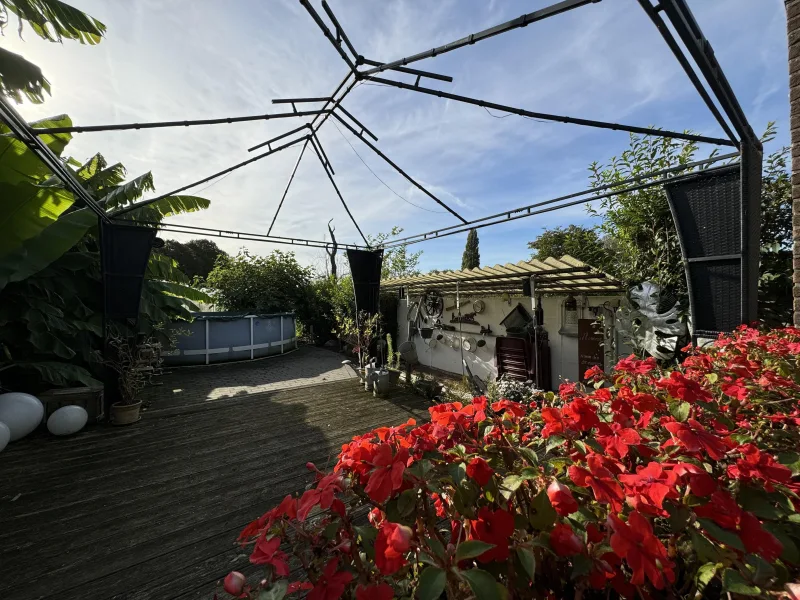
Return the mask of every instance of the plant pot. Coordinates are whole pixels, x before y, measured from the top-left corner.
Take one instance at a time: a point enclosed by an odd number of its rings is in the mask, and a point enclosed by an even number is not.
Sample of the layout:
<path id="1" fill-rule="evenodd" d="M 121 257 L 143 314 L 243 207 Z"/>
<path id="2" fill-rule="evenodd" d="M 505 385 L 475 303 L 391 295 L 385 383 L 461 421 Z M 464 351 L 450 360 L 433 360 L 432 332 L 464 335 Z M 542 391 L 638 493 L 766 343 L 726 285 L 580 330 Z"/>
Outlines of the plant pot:
<path id="1" fill-rule="evenodd" d="M 133 404 L 115 403 L 111 405 L 111 417 L 113 425 L 127 425 L 135 423 L 140 419 L 140 409 L 142 404 L 141 400 Z"/>
<path id="2" fill-rule="evenodd" d="M 397 369 L 389 369 L 389 380 L 391 385 L 396 386 L 399 382 L 400 377 L 401 375 L 401 371 Z"/>

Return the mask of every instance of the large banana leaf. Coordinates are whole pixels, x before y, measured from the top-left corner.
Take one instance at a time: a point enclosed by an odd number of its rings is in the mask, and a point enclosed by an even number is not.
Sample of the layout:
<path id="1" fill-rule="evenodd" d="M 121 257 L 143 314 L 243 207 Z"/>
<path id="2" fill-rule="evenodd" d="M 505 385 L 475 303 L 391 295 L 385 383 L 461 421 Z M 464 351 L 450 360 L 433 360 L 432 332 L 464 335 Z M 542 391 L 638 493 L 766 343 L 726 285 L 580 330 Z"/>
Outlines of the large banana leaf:
<path id="1" fill-rule="evenodd" d="M 65 38 L 78 41 L 83 44 L 95 45 L 100 42 L 106 30 L 106 26 L 102 22 L 59 0 L 2 0 L 2 4 L 21 19 L 26 20 L 36 34 L 43 39 L 53 42 L 60 42 Z"/>
<path id="2" fill-rule="evenodd" d="M 210 206 L 210 201 L 206 199 L 194 196 L 182 195 L 176 195 L 162 198 L 154 202 L 138 208 L 134 208 L 128 212 L 119 216 L 120 219 L 144 221 L 149 222 L 159 222 L 164 218 L 184 213 L 193 212 L 206 209 Z"/>
<path id="3" fill-rule="evenodd" d="M 126 174 L 126 168 L 120 163 L 116 163 L 94 174 L 85 181 L 85 185 L 88 191 L 102 195 L 106 189 L 112 188 L 119 185 L 124 181 Z"/>
<path id="4" fill-rule="evenodd" d="M 60 186 L 41 186 L 51 175 L 49 171 L 37 157 L 20 141 L 10 135 L 7 128 L 0 126 L 0 165 L 0 199 L 2 206 L 0 213 L 0 258 L 19 248 L 24 241 L 32 238 L 56 221 L 74 203 L 74 196 Z M 57 154 L 61 154 L 71 138 L 70 134 L 41 135 L 42 140 Z M 38 124 L 44 127 L 71 126 L 70 117 L 62 116 L 31 123 L 35 128 Z"/>
<path id="5" fill-rule="evenodd" d="M 20 55 L 0 47 L 0 94 L 11 98 L 18 103 L 22 102 L 23 96 L 33 103 L 38 104 L 44 102 L 44 93 L 50 94 L 50 84 L 38 66 L 28 61 Z"/>
<path id="6" fill-rule="evenodd" d="M 147 191 L 154 191 L 155 189 L 151 172 L 146 173 L 127 182 L 121 184 L 108 191 L 99 201 L 102 206 L 107 210 L 123 207 L 133 202 L 139 198 Z"/>
<path id="7" fill-rule="evenodd" d="M 51 361 L 33 361 L 29 362 L 17 362 L 12 365 L 4 365 L 0 370 L 14 367 L 26 370 L 34 370 L 40 375 L 41 379 L 59 387 L 67 387 L 77 382 L 90 387 L 102 386 L 102 383 L 92 377 L 90 373 L 85 369 L 79 366 L 66 363 Z"/>
<path id="8" fill-rule="evenodd" d="M 188 277 L 179 269 L 178 262 L 166 255 L 155 252 L 152 252 L 149 258 L 145 277 L 149 279 L 168 281 L 185 284 L 190 284 Z"/>
<path id="9" fill-rule="evenodd" d="M 97 224 L 97 217 L 91 210 L 84 208 L 64 215 L 51 225 L 34 237 L 27 240 L 16 250 L 10 254 L 0 258 L 0 291 L 10 282 L 21 281 L 37 273 L 59 258 L 82 239 L 90 228 Z"/>
<path id="10" fill-rule="evenodd" d="M 210 303 L 212 299 L 208 294 L 196 288 L 186 285 L 173 282 L 148 280 L 148 284 L 151 290 L 158 291 L 176 297 L 194 302 L 201 302 Z M 192 307 L 195 309 L 198 307 Z"/>

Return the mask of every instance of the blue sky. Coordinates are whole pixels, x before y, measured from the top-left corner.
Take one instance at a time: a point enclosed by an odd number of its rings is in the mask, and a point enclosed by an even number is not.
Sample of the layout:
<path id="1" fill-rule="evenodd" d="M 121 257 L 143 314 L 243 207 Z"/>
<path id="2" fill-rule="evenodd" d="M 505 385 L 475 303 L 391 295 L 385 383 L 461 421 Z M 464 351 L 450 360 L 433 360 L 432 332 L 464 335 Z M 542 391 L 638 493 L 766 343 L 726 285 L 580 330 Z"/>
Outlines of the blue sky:
<path id="1" fill-rule="evenodd" d="M 6 30 L 3 44 L 42 66 L 54 92 L 44 105 L 23 104 L 19 109 L 28 120 L 67 112 L 77 124 L 208 118 L 278 112 L 271 98 L 329 95 L 347 71 L 345 65 L 297 0 L 208 2 L 204 0 L 130 0 L 123 2 L 71 1 L 108 25 L 107 38 L 97 47 L 42 42 L 28 29 L 19 40 L 14 22 Z M 636 0 L 605 0 L 415 65 L 452 76 L 454 83 L 428 82 L 429 87 L 537 111 L 678 130 L 689 129 L 723 138 L 722 133 Z M 607 160 L 627 147 L 628 134 L 519 118 L 494 118 L 482 108 L 366 83 L 352 92 L 343 104 L 380 138 L 376 145 L 415 178 L 469 219 L 586 188 L 588 163 Z M 766 151 L 788 143 L 788 76 L 784 3 L 780 0 L 689 0 L 692 7 L 757 134 L 776 119 L 781 135 Z M 551 4 L 549 0 L 506 1 L 466 0 L 330 0 L 331 5 L 359 52 L 372 59 L 388 61 L 418 52 Z M 75 135 L 69 153 L 82 160 L 100 150 L 110 161 L 123 161 L 132 176 L 152 169 L 159 193 L 193 181 L 249 157 L 246 148 L 301 124 L 287 120 L 220 126 Z M 412 234 L 456 223 L 454 219 L 413 187 L 347 131 L 338 132 L 332 121 L 319 132 L 341 189 L 363 231 L 374 234 L 399 225 Z M 210 210 L 177 218 L 175 222 L 265 233 L 298 153 L 298 147 L 251 164 L 208 187 L 190 191 L 213 201 Z M 279 235 L 322 239 L 328 219 L 333 217 L 339 241 L 359 241 L 316 158 L 307 153 L 272 233 Z M 480 230 L 482 264 L 514 262 L 530 256 L 526 246 L 544 227 L 592 223 L 581 206 Z M 459 267 L 466 233 L 410 247 L 423 250 L 423 269 Z M 393 190 L 425 211 L 405 203 L 371 174 L 342 136 Z M 307 264 L 323 265 L 324 253 L 299 249 L 297 257 Z M 250 241 L 249 250 L 264 254 L 277 246 Z M 235 252 L 242 242 L 215 239 L 227 251 Z"/>

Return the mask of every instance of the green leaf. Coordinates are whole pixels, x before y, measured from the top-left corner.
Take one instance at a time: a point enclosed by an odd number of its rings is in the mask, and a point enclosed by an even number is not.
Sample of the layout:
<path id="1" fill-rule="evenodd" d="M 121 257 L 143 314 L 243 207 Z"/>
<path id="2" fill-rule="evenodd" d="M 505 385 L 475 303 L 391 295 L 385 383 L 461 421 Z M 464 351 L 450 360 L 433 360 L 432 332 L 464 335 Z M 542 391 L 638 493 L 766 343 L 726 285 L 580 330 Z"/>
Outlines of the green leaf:
<path id="1" fill-rule="evenodd" d="M 592 566 L 592 560 L 587 556 L 583 554 L 580 554 L 572 557 L 573 570 L 572 568 L 571 579 L 576 579 L 587 576 L 591 572 Z"/>
<path id="2" fill-rule="evenodd" d="M 539 463 L 538 457 L 535 451 L 531 448 L 522 446 L 519 449 L 520 454 L 532 465 L 537 467 Z"/>
<path id="3" fill-rule="evenodd" d="M 758 555 L 748 554 L 746 557 L 746 563 L 752 571 L 752 579 L 754 584 L 759 585 L 767 585 L 769 581 L 776 576 L 776 570 L 770 563 Z"/>
<path id="4" fill-rule="evenodd" d="M 784 525 L 778 523 L 766 521 L 762 524 L 763 528 L 775 536 L 783 546 L 783 550 L 780 557 L 784 561 L 795 565 L 800 563 L 800 551 L 794 541 L 784 529 Z"/>
<path id="5" fill-rule="evenodd" d="M 444 590 L 446 583 L 446 574 L 443 569 L 433 566 L 428 566 L 422 572 L 419 577 L 419 584 L 417 590 L 419 600 L 437 600 Z"/>
<path id="6" fill-rule="evenodd" d="M 499 600 L 500 596 L 497 587 L 497 583 L 494 577 L 489 573 L 480 569 L 472 569 L 460 572 L 469 585 L 477 600 Z"/>
<path id="7" fill-rule="evenodd" d="M 737 500 L 742 508 L 753 513 L 760 518 L 775 520 L 781 518 L 784 513 L 773 505 L 768 495 L 765 491 L 747 486 L 743 486 L 737 495 Z"/>
<path id="8" fill-rule="evenodd" d="M 441 558 L 445 558 L 446 555 L 444 547 L 437 537 L 433 536 L 425 539 L 429 548 L 433 551 L 435 555 Z"/>
<path id="9" fill-rule="evenodd" d="M 547 438 L 546 449 L 547 454 L 552 450 L 560 445 L 565 441 L 563 437 L 553 435 Z"/>
<path id="10" fill-rule="evenodd" d="M 108 191 L 99 199 L 99 203 L 108 211 L 117 208 L 125 207 L 141 197 L 146 192 L 155 190 L 152 174 L 150 171 L 133 179 L 114 187 Z M 111 216 L 115 215 L 112 211 Z"/>
<path id="11" fill-rule="evenodd" d="M 23 102 L 23 96 L 36 105 L 45 101 L 44 93 L 50 94 L 50 83 L 44 76 L 40 68 L 23 57 L 4 48 L 0 48 L 0 94 L 9 97 L 19 104 Z"/>
<path id="12" fill-rule="evenodd" d="M 212 302 L 212 298 L 203 291 L 188 285 L 172 282 L 149 280 L 145 283 L 150 289 L 179 298 L 183 298 L 193 302 L 204 302 L 208 303 Z"/>
<path id="13" fill-rule="evenodd" d="M 707 380 L 710 384 L 715 384 L 718 380 L 718 374 L 715 372 L 709 372 L 711 373 L 706 373 L 705 376 Z"/>
<path id="14" fill-rule="evenodd" d="M 697 598 L 701 598 L 703 592 L 708 584 L 715 576 L 717 572 L 723 565 L 720 563 L 713 563 L 709 562 L 700 566 L 695 576 L 695 580 L 697 589 Z"/>
<path id="15" fill-rule="evenodd" d="M 353 526 L 353 528 L 359 537 L 366 541 L 373 541 L 376 539 L 378 530 L 371 526 Z"/>
<path id="16" fill-rule="evenodd" d="M 673 402 L 669 404 L 669 408 L 670 412 L 675 419 L 680 422 L 685 422 L 688 418 L 690 413 L 691 405 L 687 402 Z"/>
<path id="17" fill-rule="evenodd" d="M 529 519 L 530 523 L 535 529 L 542 530 L 549 528 L 557 520 L 557 514 L 551 503 L 544 488 L 532 501 L 530 507 L 530 514 Z"/>
<path id="18" fill-rule="evenodd" d="M 519 560 L 531 582 L 535 581 L 536 569 L 536 557 L 528 548 L 517 548 L 516 553 Z"/>
<path id="19" fill-rule="evenodd" d="M 468 540 L 459 544 L 456 553 L 456 562 L 477 557 L 496 546 L 479 540 Z"/>
<path id="20" fill-rule="evenodd" d="M 743 552 L 745 550 L 740 538 L 736 533 L 723 529 L 710 519 L 704 519 L 702 518 L 697 520 L 704 530 L 712 537 L 730 547 Z"/>
<path id="21" fill-rule="evenodd" d="M 169 196 L 148 204 L 143 204 L 148 201 L 142 201 L 143 206 L 134 208 L 119 217 L 120 219 L 127 220 L 158 222 L 167 217 L 207 209 L 210 205 L 210 201 L 203 198 L 192 196 Z"/>
<path id="22" fill-rule="evenodd" d="M 67 387 L 76 383 L 80 383 L 88 387 L 102 387 L 102 383 L 91 376 L 91 374 L 84 368 L 71 364 L 52 361 L 41 361 L 37 362 L 16 362 L 13 366 L 20 369 L 36 371 L 42 379 L 55 387 Z"/>
<path id="23" fill-rule="evenodd" d="M 748 582 L 739 571 L 731 568 L 726 568 L 722 575 L 722 587 L 723 591 L 746 596 L 758 596 L 762 593 L 760 588 Z"/>
<path id="24" fill-rule="evenodd" d="M 261 591 L 258 596 L 258 600 L 281 600 L 286 596 L 288 587 L 288 580 L 284 579 L 279 579 L 273 583 L 270 589 Z"/>
<path id="25" fill-rule="evenodd" d="M 74 40 L 83 44 L 94 45 L 100 42 L 106 30 L 106 26 L 102 22 L 75 8 L 58 0 L 17 0 L 6 4 L 8 10 L 26 21 L 36 34 L 43 39 L 52 42 L 61 42 L 63 38 Z"/>
<path id="26" fill-rule="evenodd" d="M 502 495 L 508 499 L 521 485 L 524 479 L 518 475 L 513 474 L 505 477 L 502 482 L 501 486 L 502 490 Z"/>
<path id="27" fill-rule="evenodd" d="M 580 452 L 584 454 L 584 455 L 588 453 L 587 445 L 582 441 L 580 440 L 573 440 L 573 445 L 580 450 Z"/>
<path id="28" fill-rule="evenodd" d="M 466 465 L 462 462 L 457 463 L 451 463 L 448 467 L 448 471 L 456 486 L 460 485 L 460 484 L 464 479 L 466 475 Z"/>
<path id="29" fill-rule="evenodd" d="M 795 476 L 800 474 L 800 454 L 796 452 L 781 452 L 777 454 L 777 461 L 791 469 L 793 475 Z"/>
<path id="30" fill-rule="evenodd" d="M 416 487 L 402 492 L 398 498 L 398 510 L 401 516 L 406 517 L 410 515 L 414 510 L 418 494 Z"/>

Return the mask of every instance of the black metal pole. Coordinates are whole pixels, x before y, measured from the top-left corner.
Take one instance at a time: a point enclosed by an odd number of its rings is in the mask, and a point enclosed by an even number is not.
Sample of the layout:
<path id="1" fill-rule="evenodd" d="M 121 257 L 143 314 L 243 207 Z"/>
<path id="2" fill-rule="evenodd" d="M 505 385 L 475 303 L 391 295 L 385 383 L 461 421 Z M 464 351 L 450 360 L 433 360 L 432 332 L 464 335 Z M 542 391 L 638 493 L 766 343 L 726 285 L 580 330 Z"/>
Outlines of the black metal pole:
<path id="1" fill-rule="evenodd" d="M 338 114 L 332 113 L 336 119 L 346 127 L 352 133 L 375 152 L 379 156 L 410 182 L 441 206 L 457 218 L 463 223 L 467 223 L 467 221 L 447 205 L 435 196 L 411 177 L 395 163 L 390 159 L 373 144 L 369 140 L 358 134 L 352 126 L 341 118 Z"/>
<path id="2" fill-rule="evenodd" d="M 310 110 L 287 113 L 280 113 L 251 116 L 195 120 L 171 121 L 139 123 L 83 126 L 44 128 L 37 128 L 30 130 L 37 135 L 64 133 L 83 133 L 132 130 L 160 128 L 185 127 L 204 125 L 229 124 L 235 123 L 276 119 L 317 115 L 325 113 L 325 110 Z"/>
<path id="3" fill-rule="evenodd" d="M 336 29 L 337 37 L 341 37 L 357 62 L 359 58 L 359 55 L 341 26 L 338 20 L 331 9 L 326 0 L 322 0 L 322 5 L 323 9 L 331 20 L 331 21 Z"/>
<path id="4" fill-rule="evenodd" d="M 459 225 L 449 231 L 442 229 L 416 235 L 410 237 L 422 239 L 407 239 L 393 240 L 391 244 L 386 244 L 382 248 L 391 248 L 418 243 L 429 240 L 467 232 L 471 229 L 476 229 L 499 224 L 553 211 L 622 194 L 662 185 L 673 178 L 665 178 L 617 190 L 587 198 L 582 198 L 578 200 L 532 211 L 530 208 L 516 209 L 502 213 L 503 218 L 487 222 L 491 217 L 470 221 L 464 225 Z M 539 205 L 551 204 L 559 200 L 555 199 L 539 203 Z M 521 214 L 511 216 L 513 212 L 528 211 Z"/>
<path id="5" fill-rule="evenodd" d="M 701 30 L 685 0 L 662 0 L 659 4 L 670 21 L 706 80 L 721 106 L 730 120 L 740 139 L 751 144 L 760 150 L 762 146 L 760 141 L 753 131 L 742 108 L 737 99 L 715 56 L 710 43 L 703 35 Z"/>
<path id="6" fill-rule="evenodd" d="M 310 124 L 305 124 L 301 126 L 292 130 L 279 135 L 259 144 L 248 149 L 248 152 L 251 152 L 264 146 L 268 146 L 277 141 L 300 131 L 311 128 Z"/>
<path id="7" fill-rule="evenodd" d="M 278 215 L 281 209 L 297 170 L 306 148 L 310 140 L 307 138 L 301 149 L 291 173 L 289 180 L 288 180 L 280 201 L 267 233 L 268 237 L 270 235 Z"/>
<path id="8" fill-rule="evenodd" d="M 167 197 L 197 186 L 238 169 L 266 157 L 292 146 L 302 141 L 307 140 L 309 136 L 304 136 L 299 138 L 227 168 L 207 177 L 178 188 L 160 196 L 120 209 L 110 215 L 113 219 L 119 216 L 148 205 Z"/>
<path id="9" fill-rule="evenodd" d="M 333 176 L 335 172 L 315 132 L 311 134 L 311 141 L 318 153 L 324 161 L 323 163 Z"/>
<path id="10" fill-rule="evenodd" d="M 675 39 L 672 33 L 649 0 L 638 0 L 643 9 L 654 24 L 660 33 L 699 94 L 715 118 L 731 141 L 738 144 L 738 140 L 719 111 Z"/>
<path id="11" fill-rule="evenodd" d="M 370 75 L 427 58 L 431 58 L 451 51 L 492 37 L 568 11 L 592 3 L 599 2 L 599 0 L 566 0 L 550 6 L 521 16 L 517 18 L 498 25 L 467 36 L 453 42 L 407 57 L 364 71 L 360 75 Z M 308 0 L 301 0 L 303 4 Z"/>
<path id="12" fill-rule="evenodd" d="M 531 118 L 577 125 L 635 133 L 718 145 L 737 146 L 728 139 L 696 135 L 678 132 L 584 119 L 530 111 L 446 92 L 377 77 L 368 77 L 369 80 L 386 85 L 479 106 Z"/>
<path id="13" fill-rule="evenodd" d="M 531 209 L 573 198 L 584 196 L 617 187 L 635 183 L 663 175 L 687 170 L 695 167 L 740 157 L 738 152 L 724 155 L 720 155 L 655 171 L 616 182 L 564 195 L 548 200 L 490 215 L 471 221 L 473 223 L 496 219 L 505 215 L 511 216 L 512 214 L 531 210 Z M 392 240 L 392 244 L 416 238 L 421 236 L 430 235 L 461 227 L 461 225 L 451 225 L 428 233 L 409 236 Z"/>
<path id="14" fill-rule="evenodd" d="M 453 78 L 450 76 L 443 75 L 427 71 L 399 66 L 395 66 L 389 70 L 413 75 L 447 82 L 452 82 Z M 365 57 L 359 57 L 359 63 L 366 64 L 372 66 L 383 66 L 381 62 L 364 58 Z"/>
<path id="15" fill-rule="evenodd" d="M 371 247 L 369 242 L 362 231 L 351 212 L 337 186 L 333 177 L 325 166 L 325 163 L 321 155 L 313 144 L 312 145 L 316 153 L 325 172 L 348 215 L 364 241 L 367 247 Z"/>
<path id="16" fill-rule="evenodd" d="M 261 233 L 243 232 L 217 229 L 205 227 L 145 221 L 137 221 L 136 224 L 152 225 L 160 230 L 195 235 L 267 242 L 267 243 L 286 244 L 323 248 L 330 242 L 301 238 L 296 238 L 281 236 L 269 236 Z M 369 249 L 365 246 L 338 242 L 339 247 L 355 249 Z"/>
<path id="17" fill-rule="evenodd" d="M 340 110 L 353 121 L 356 125 L 362 129 L 362 135 L 364 131 L 365 132 L 376 141 L 378 141 L 378 137 L 373 134 L 369 129 L 348 111 L 345 108 L 340 102 L 337 107 Z"/>
<path id="18" fill-rule="evenodd" d="M 348 55 L 341 46 L 341 43 L 336 40 L 327 26 L 313 7 L 308 0 L 299 0 L 301 4 L 312 17 L 322 32 L 334 47 L 353 72 L 356 72 L 355 65 Z"/>

